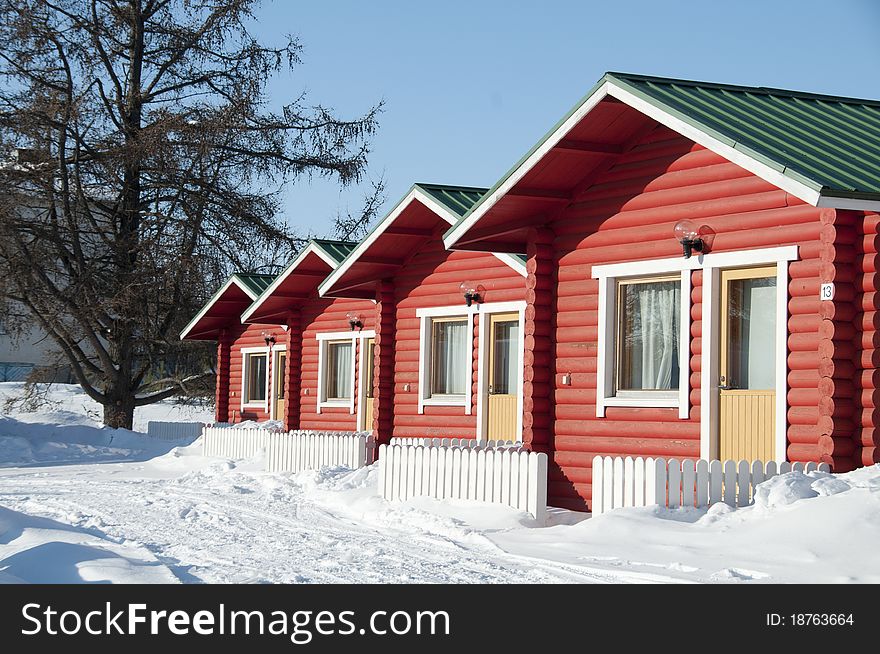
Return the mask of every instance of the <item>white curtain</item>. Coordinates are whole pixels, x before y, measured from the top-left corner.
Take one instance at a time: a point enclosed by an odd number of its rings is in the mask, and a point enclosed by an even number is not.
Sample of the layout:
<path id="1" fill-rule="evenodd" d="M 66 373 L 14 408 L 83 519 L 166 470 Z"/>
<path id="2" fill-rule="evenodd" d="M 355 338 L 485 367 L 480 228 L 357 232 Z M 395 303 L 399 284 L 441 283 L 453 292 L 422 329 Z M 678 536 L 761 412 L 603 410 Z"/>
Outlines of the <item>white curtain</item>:
<path id="1" fill-rule="evenodd" d="M 676 282 L 655 282 L 627 285 L 628 300 L 625 309 L 632 312 L 627 321 L 632 333 L 626 335 L 624 343 L 631 348 L 628 358 L 631 366 L 627 389 L 668 390 L 678 388 L 679 366 L 679 327 L 680 285 Z"/>
<path id="2" fill-rule="evenodd" d="M 432 340 L 433 355 L 432 360 L 432 393 L 446 395 L 466 395 L 470 370 L 467 364 L 470 358 L 465 356 L 469 351 L 466 321 L 439 321 L 433 323 Z"/>
<path id="3" fill-rule="evenodd" d="M 327 399 L 351 399 L 352 383 L 351 373 L 352 359 L 352 350 L 351 343 L 334 343 L 328 344 L 328 376 Z"/>

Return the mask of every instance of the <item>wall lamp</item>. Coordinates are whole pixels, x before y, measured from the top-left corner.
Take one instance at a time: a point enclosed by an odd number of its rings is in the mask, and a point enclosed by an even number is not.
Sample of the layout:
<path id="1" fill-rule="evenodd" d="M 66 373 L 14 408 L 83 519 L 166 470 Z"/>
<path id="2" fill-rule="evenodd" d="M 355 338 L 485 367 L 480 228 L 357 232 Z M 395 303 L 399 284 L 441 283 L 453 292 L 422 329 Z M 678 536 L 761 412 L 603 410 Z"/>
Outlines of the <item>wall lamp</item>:
<path id="1" fill-rule="evenodd" d="M 473 302 L 481 303 L 482 299 L 481 292 L 482 288 L 470 281 L 465 281 L 460 284 L 460 289 L 463 294 L 465 300 L 468 307 L 472 306 Z"/>
<path id="2" fill-rule="evenodd" d="M 356 327 L 360 330 L 364 329 L 363 328 L 363 317 L 358 313 L 354 312 L 350 312 L 346 314 L 346 318 L 350 326 L 350 330 L 353 331 Z"/>
<path id="3" fill-rule="evenodd" d="M 685 258 L 690 258 L 693 251 L 703 253 L 705 250 L 705 244 L 699 235 L 699 229 L 695 223 L 689 220 L 681 220 L 674 225 L 674 233 L 675 237 L 683 247 L 683 253 Z"/>
<path id="4" fill-rule="evenodd" d="M 274 334 L 264 331 L 261 334 L 267 347 L 271 344 L 275 344 L 276 338 Z"/>

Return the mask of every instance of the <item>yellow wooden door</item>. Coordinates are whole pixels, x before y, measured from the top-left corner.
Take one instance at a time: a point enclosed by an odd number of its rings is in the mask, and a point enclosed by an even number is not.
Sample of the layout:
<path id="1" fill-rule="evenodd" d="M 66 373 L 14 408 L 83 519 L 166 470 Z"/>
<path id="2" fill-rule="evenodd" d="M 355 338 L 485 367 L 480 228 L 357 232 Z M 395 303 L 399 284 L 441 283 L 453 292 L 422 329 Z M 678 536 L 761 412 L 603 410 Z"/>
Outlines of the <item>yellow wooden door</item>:
<path id="1" fill-rule="evenodd" d="M 280 351 L 276 353 L 275 361 L 274 380 L 275 397 L 274 399 L 275 407 L 274 419 L 284 421 L 285 403 L 285 387 L 286 351 Z"/>
<path id="2" fill-rule="evenodd" d="M 776 313 L 777 295 L 775 266 L 758 268 L 725 270 L 721 272 L 721 310 L 719 404 L 719 459 L 775 461 Z"/>
<path id="3" fill-rule="evenodd" d="M 518 392 L 520 359 L 519 352 L 519 316 L 516 312 L 503 314 L 490 314 L 489 319 L 489 354 L 488 371 L 487 438 L 491 440 L 518 440 L 517 427 Z"/>
<path id="4" fill-rule="evenodd" d="M 363 422 L 359 429 L 370 432 L 373 428 L 374 406 L 374 390 L 373 386 L 374 380 L 374 348 L 375 342 L 373 338 L 369 338 L 364 345 L 366 347 L 365 358 L 365 369 L 363 374 L 364 384 L 364 399 Z"/>

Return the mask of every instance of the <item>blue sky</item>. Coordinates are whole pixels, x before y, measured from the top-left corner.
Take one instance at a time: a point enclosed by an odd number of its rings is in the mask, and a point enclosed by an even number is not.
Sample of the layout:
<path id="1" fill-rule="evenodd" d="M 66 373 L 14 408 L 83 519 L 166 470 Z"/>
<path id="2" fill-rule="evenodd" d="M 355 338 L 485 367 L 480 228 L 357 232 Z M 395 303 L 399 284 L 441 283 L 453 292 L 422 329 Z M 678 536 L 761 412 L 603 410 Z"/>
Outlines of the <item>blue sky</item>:
<path id="1" fill-rule="evenodd" d="M 284 104 L 305 90 L 313 102 L 333 107 L 342 117 L 358 116 L 381 99 L 386 103 L 370 159 L 370 175 L 386 177 L 389 209 L 415 181 L 490 186 L 609 70 L 712 81 L 776 87 L 880 99 L 880 2 L 873 0 L 739 0 L 735 2 L 654 0 L 508 2 L 447 0 L 433 3 L 397 0 L 310 2 L 267 0 L 259 9 L 255 32 L 264 42 L 278 42 L 286 32 L 299 36 L 304 47 L 304 65 L 273 81 L 270 91 L 273 104 Z M 286 193 L 285 216 L 302 234 L 329 236 L 331 218 L 340 210 L 359 207 L 365 188 L 340 189 L 331 181 L 299 179 Z"/>

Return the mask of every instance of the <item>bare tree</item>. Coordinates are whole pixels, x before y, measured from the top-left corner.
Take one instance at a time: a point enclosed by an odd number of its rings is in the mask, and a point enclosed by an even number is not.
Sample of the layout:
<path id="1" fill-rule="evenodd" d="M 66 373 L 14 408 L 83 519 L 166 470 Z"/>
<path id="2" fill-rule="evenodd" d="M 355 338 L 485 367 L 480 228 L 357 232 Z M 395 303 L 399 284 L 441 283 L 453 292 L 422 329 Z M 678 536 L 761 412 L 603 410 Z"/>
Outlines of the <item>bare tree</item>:
<path id="1" fill-rule="evenodd" d="M 7 157 L 0 171 L 0 294 L 26 308 L 32 320 L 48 333 L 64 353 L 85 393 L 103 406 L 105 425 L 131 428 L 134 409 L 177 393 L 191 381 L 163 376 L 163 362 L 181 354 L 177 335 L 198 305 L 232 269 L 248 269 L 286 259 L 302 244 L 279 217 L 279 196 L 285 184 L 303 175 L 329 176 L 343 185 L 359 181 L 365 171 L 368 140 L 377 127 L 378 104 L 356 119 L 342 120 L 330 109 L 310 105 L 302 94 L 278 111 L 270 110 L 265 91 L 267 81 L 280 70 L 291 69 L 299 62 L 300 44 L 291 36 L 281 47 L 265 47 L 250 33 L 246 24 L 254 19 L 255 0 L 0 0 L 0 155 Z"/>
<path id="2" fill-rule="evenodd" d="M 342 240 L 351 241 L 357 241 L 363 238 L 368 232 L 371 225 L 378 216 L 386 200 L 384 177 L 371 183 L 371 191 L 365 196 L 360 211 L 356 213 L 349 212 L 337 214 L 334 220 L 334 236 Z"/>

